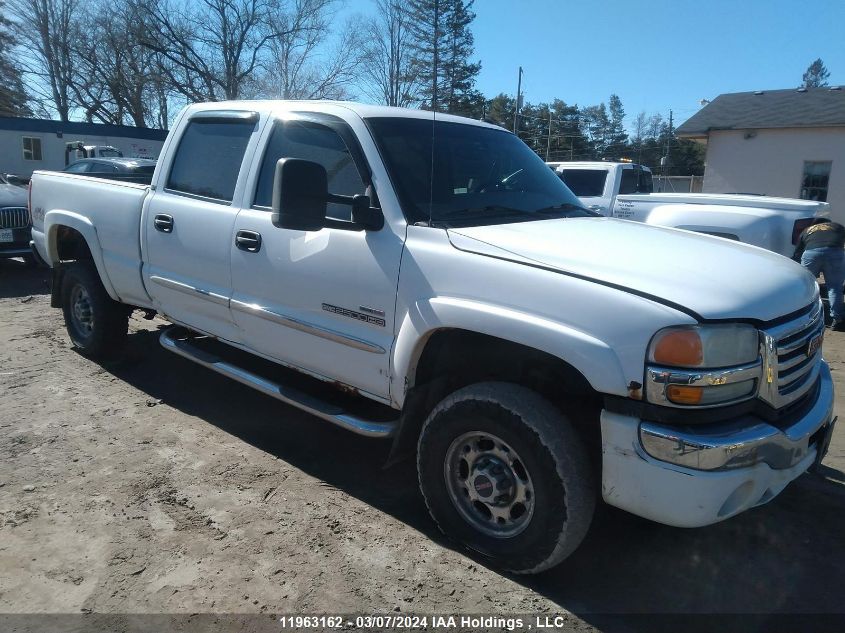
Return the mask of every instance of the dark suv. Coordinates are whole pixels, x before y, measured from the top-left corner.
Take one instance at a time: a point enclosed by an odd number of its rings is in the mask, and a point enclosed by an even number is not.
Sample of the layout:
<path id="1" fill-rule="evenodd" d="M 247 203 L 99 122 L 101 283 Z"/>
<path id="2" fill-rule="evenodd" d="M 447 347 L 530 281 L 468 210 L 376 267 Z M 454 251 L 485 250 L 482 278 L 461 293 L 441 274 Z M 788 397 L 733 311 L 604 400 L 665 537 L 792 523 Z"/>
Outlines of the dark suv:
<path id="1" fill-rule="evenodd" d="M 25 188 L 11 184 L 0 174 L 0 258 L 23 257 L 27 263 L 34 263 L 34 258 L 29 245 L 31 237 L 31 219 L 28 209 L 28 194 Z"/>

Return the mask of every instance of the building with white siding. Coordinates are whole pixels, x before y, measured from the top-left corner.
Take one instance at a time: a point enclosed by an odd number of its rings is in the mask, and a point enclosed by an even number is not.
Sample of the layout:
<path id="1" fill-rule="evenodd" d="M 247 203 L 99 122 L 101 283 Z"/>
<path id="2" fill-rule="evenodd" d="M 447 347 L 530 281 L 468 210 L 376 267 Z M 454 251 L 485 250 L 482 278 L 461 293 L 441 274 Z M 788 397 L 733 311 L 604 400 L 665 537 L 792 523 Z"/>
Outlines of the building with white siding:
<path id="1" fill-rule="evenodd" d="M 735 93 L 720 95 L 676 129 L 677 136 L 704 142 L 707 147 L 703 188 L 704 193 L 748 193 L 826 201 L 831 204 L 832 217 L 845 224 L 845 89 L 837 85 L 829 88 L 797 89 Z"/>
<path id="2" fill-rule="evenodd" d="M 67 143 L 81 142 L 85 145 L 102 146 L 111 146 L 117 149 L 126 157 L 157 158 L 167 134 L 167 130 L 78 122 L 66 122 L 18 117 L 0 117 L 0 173 L 10 173 L 27 177 L 36 169 L 60 170 L 65 167 Z"/>

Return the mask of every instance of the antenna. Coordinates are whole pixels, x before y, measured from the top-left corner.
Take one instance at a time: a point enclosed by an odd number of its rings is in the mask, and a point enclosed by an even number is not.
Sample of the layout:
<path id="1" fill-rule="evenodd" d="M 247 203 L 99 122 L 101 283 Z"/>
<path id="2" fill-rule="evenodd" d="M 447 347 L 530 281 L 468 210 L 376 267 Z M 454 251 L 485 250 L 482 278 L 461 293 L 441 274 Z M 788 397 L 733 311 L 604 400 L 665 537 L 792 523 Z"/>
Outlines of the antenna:
<path id="1" fill-rule="evenodd" d="M 513 130 L 514 134 L 516 134 L 518 129 L 518 117 L 522 99 L 521 94 L 521 83 L 523 72 L 523 68 L 519 65 L 518 78 L 518 87 L 516 96 L 515 107 Z"/>

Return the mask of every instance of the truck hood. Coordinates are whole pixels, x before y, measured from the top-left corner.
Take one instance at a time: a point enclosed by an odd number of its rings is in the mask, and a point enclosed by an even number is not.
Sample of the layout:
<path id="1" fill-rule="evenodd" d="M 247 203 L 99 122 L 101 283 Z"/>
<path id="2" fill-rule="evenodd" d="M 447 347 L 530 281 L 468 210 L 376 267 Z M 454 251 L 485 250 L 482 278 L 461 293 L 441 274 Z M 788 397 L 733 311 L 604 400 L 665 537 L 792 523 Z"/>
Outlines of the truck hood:
<path id="1" fill-rule="evenodd" d="M 751 319 L 769 321 L 803 308 L 816 299 L 818 292 L 814 278 L 797 264 L 782 256 L 754 247 L 728 240 L 675 229 L 652 226 L 609 218 L 575 218 L 449 229 L 449 238 L 453 246 L 461 250 L 555 270 L 620 288 L 683 309 L 705 319 Z"/>
<path id="2" fill-rule="evenodd" d="M 17 206 L 27 206 L 27 191 L 20 187 L 14 185 L 4 184 L 0 184 L 0 207 Z"/>

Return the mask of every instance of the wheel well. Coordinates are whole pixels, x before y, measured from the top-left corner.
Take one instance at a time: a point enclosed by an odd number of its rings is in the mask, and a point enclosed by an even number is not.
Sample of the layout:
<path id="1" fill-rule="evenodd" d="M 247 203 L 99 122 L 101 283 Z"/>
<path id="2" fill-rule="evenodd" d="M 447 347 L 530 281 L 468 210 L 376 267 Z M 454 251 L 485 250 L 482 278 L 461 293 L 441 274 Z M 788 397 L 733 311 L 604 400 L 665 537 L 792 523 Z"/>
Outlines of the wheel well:
<path id="1" fill-rule="evenodd" d="M 89 247 L 83 235 L 76 229 L 66 226 L 59 226 L 57 230 L 56 243 L 59 261 L 82 260 L 92 259 L 92 255 Z"/>
<path id="2" fill-rule="evenodd" d="M 497 381 L 511 382 L 530 388 L 543 396 L 569 417 L 590 449 L 600 447 L 599 417 L 602 399 L 580 372 L 566 361 L 541 350 L 488 335 L 457 329 L 439 330 L 430 336 L 418 360 L 408 391 L 403 412 L 402 427 L 394 443 L 392 459 L 397 459 L 413 450 L 423 422 L 433 407 L 449 394 L 462 387 L 478 382 Z M 589 450 L 595 455 L 597 450 Z"/>
<path id="3" fill-rule="evenodd" d="M 53 264 L 51 288 L 51 307 L 61 308 L 61 294 L 65 268 L 63 264 L 74 261 L 84 261 L 93 259 L 90 249 L 83 235 L 77 230 L 67 226 L 61 225 L 57 227 L 56 246 L 59 261 Z"/>
<path id="4" fill-rule="evenodd" d="M 597 395 L 584 376 L 575 368 L 561 359 L 541 350 L 488 335 L 462 330 L 451 329 L 435 332 L 428 340 L 417 364 L 414 385 L 430 384 L 440 376 L 447 376 L 449 392 L 473 383 L 493 380 L 517 383 L 535 390 L 553 402 L 574 397 L 582 398 Z"/>

